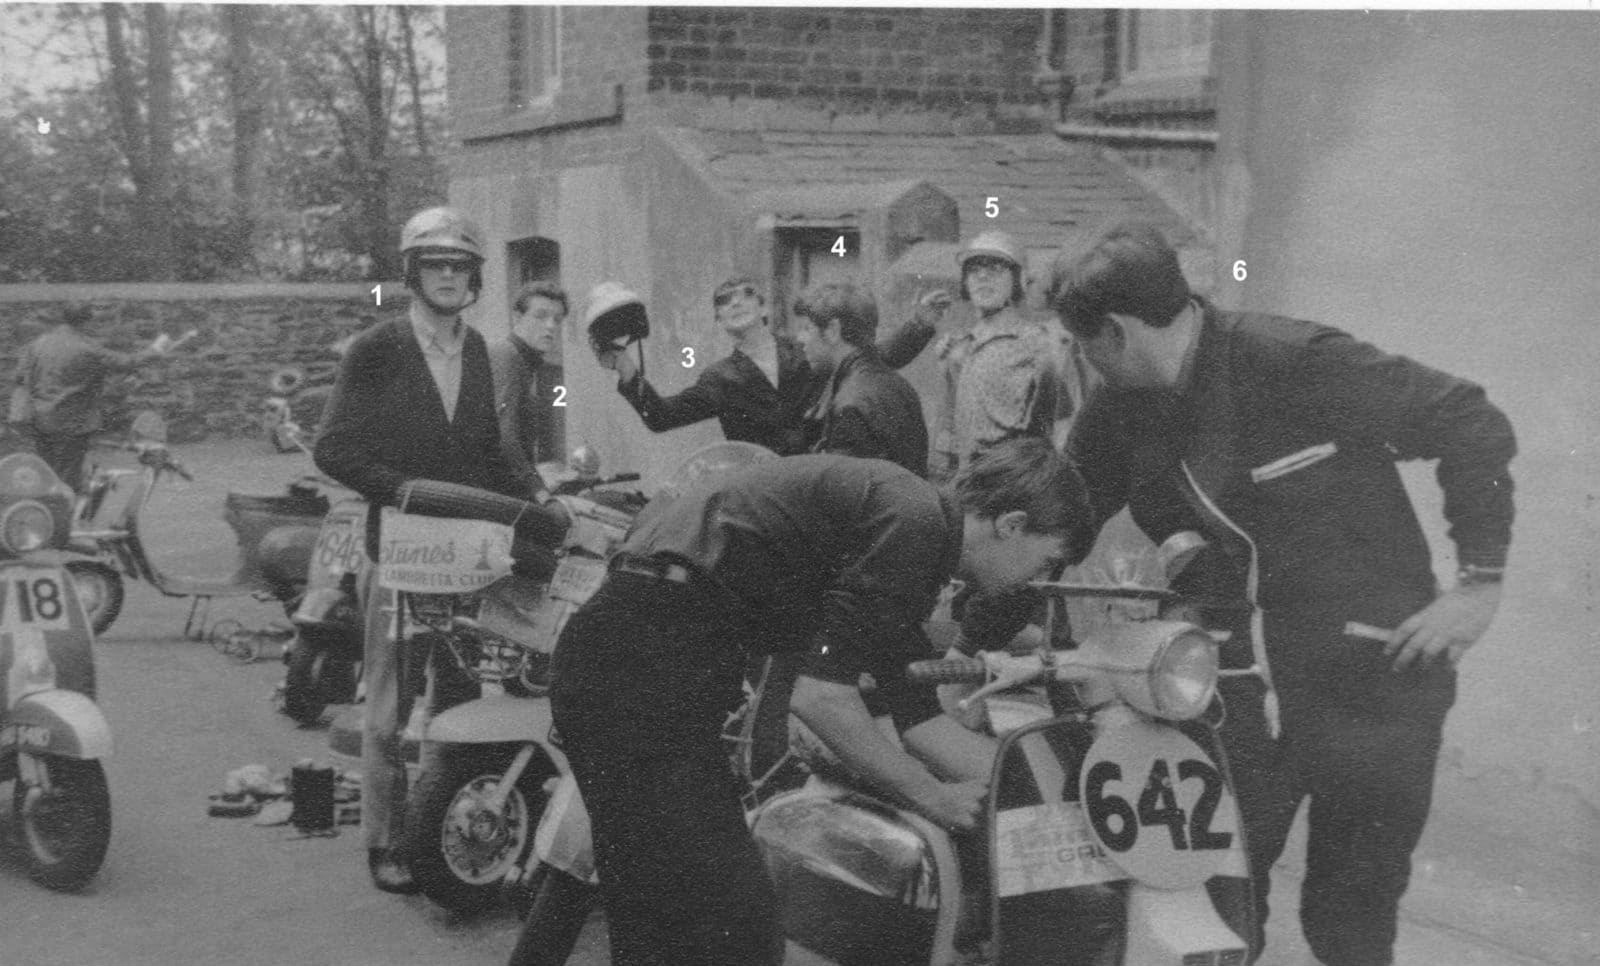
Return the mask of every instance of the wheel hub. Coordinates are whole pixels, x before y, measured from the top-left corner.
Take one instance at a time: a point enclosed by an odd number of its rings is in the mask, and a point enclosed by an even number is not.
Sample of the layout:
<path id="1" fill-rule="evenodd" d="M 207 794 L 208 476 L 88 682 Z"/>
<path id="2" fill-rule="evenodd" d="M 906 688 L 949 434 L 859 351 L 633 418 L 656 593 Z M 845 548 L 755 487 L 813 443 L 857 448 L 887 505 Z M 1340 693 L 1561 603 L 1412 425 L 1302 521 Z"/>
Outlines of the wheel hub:
<path id="1" fill-rule="evenodd" d="M 503 809 L 498 811 L 489 807 L 489 799 L 498 789 L 498 781 L 490 776 L 476 780 L 463 788 L 447 815 L 442 832 L 442 850 L 453 872 L 466 881 L 478 883 L 498 880 L 515 857 L 528 833 L 526 808 L 522 795 L 514 788 L 506 795 Z"/>

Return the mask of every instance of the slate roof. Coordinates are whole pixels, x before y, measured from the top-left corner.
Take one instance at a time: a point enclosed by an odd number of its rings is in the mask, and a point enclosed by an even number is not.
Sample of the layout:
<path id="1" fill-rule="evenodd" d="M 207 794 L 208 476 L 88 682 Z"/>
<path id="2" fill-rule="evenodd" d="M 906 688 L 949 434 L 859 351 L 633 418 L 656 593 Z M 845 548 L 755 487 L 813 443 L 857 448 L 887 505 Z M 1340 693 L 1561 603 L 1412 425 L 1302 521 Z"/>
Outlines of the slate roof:
<path id="1" fill-rule="evenodd" d="M 1008 230 L 1034 253 L 1074 242 L 1109 221 L 1138 216 L 1159 224 L 1176 248 L 1201 244 L 1193 228 L 1152 193 L 1089 146 L 1065 142 L 1053 135 L 926 135 L 864 132 L 760 131 L 697 131 L 676 128 L 672 141 L 689 149 L 721 189 L 742 200 L 807 188 L 835 186 L 853 192 L 865 185 L 927 181 L 957 202 L 963 238 L 990 227 Z M 999 197 L 1000 217 L 985 218 L 984 205 L 990 196 Z"/>

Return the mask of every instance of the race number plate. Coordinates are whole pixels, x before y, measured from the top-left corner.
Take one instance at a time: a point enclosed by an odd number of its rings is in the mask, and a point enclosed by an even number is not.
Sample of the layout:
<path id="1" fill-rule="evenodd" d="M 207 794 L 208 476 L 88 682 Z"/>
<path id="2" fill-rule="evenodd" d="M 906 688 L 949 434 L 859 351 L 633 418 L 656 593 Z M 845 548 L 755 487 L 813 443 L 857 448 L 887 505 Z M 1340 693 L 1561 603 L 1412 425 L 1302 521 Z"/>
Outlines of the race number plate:
<path id="1" fill-rule="evenodd" d="M 21 629 L 64 630 L 71 628 L 70 605 L 65 582 L 69 579 L 64 570 L 54 568 L 12 567 L 0 570 L 0 632 L 14 632 Z"/>
<path id="2" fill-rule="evenodd" d="M 1106 853 L 1091 831 L 1081 805 L 1075 802 L 1055 802 L 998 811 L 996 815 L 996 859 L 999 895 L 1005 897 L 1114 881 L 1128 877 L 1106 858 Z"/>
<path id="3" fill-rule="evenodd" d="M 1080 796 L 1091 831 L 1110 859 L 1136 880 L 1160 889 L 1194 888 L 1216 874 L 1245 875 L 1236 804 L 1220 770 L 1204 750 L 1173 727 L 1131 719 L 1105 729 L 1090 748 L 1081 769 Z"/>
<path id="4" fill-rule="evenodd" d="M 550 594 L 557 599 L 576 604 L 585 603 L 599 588 L 605 579 L 606 565 L 605 561 L 569 553 L 559 564 L 551 583 Z"/>
<path id="5" fill-rule="evenodd" d="M 390 508 L 383 508 L 378 580 L 381 587 L 412 593 L 457 594 L 479 590 L 510 572 L 512 533 L 510 526 L 485 521 L 404 514 Z"/>
<path id="6" fill-rule="evenodd" d="M 344 510 L 335 509 L 325 517 L 320 528 L 313 563 L 320 571 L 336 577 L 348 573 L 359 573 L 365 560 L 364 533 L 364 512 L 358 509 Z"/>

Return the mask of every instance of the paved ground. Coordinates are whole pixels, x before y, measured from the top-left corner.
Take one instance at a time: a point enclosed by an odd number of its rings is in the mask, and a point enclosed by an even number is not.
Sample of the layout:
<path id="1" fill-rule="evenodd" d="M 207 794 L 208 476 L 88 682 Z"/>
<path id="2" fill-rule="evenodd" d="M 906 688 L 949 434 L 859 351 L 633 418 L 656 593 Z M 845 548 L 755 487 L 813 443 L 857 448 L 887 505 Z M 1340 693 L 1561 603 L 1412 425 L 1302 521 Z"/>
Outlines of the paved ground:
<path id="1" fill-rule="evenodd" d="M 335 838 L 302 839 L 286 828 L 255 827 L 246 819 L 207 818 L 206 799 L 228 770 L 254 761 L 283 772 L 301 758 L 327 759 L 325 731 L 297 729 L 267 701 L 282 669 L 275 661 L 241 665 L 179 635 L 186 607 L 143 586 L 132 588 L 126 613 L 98 646 L 103 706 L 111 720 L 118 748 L 109 768 L 117 826 L 104 872 L 84 895 L 62 896 L 32 887 L 14 862 L 0 857 L 0 966 L 489 966 L 505 962 L 518 924 L 501 913 L 466 920 L 445 915 L 422 898 L 388 896 L 369 888 L 357 831 L 347 827 Z M 1597 875 L 1592 867 L 1545 862 L 1523 867 L 1481 863 L 1452 813 L 1442 813 L 1430 829 L 1407 902 L 1397 962 L 1404 966 L 1566 966 L 1597 963 Z M 181 449 L 198 480 L 157 496 L 147 522 L 150 544 L 165 567 L 194 574 L 219 573 L 232 565 L 232 537 L 219 515 L 223 491 L 232 488 L 268 493 L 310 466 L 300 457 L 270 455 L 259 442 L 243 441 Z M 1292 918 L 1297 868 L 1286 862 L 1274 887 L 1285 906 L 1275 915 L 1267 966 L 1308 964 Z M 246 600 L 219 605 L 217 613 L 258 627 L 282 616 L 272 608 Z M 585 931 L 582 966 L 604 966 L 603 922 L 596 916 Z M 1491 811 L 1513 800 L 1479 803 Z"/>

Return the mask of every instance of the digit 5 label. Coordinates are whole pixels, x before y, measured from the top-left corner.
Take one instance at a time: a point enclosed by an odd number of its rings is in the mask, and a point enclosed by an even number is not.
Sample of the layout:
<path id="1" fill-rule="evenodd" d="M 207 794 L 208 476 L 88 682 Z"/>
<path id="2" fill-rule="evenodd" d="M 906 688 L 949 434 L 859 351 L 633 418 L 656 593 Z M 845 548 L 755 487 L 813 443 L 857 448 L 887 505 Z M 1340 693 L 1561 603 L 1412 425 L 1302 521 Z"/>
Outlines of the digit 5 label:
<path id="1" fill-rule="evenodd" d="M 1236 804 L 1219 768 L 1201 747 L 1172 727 L 1134 719 L 1105 729 L 1096 739 L 1085 758 L 1080 779 L 1080 795 L 1093 834 L 1107 850 L 1108 857 L 1134 878 L 1155 888 L 1176 889 L 1199 886 L 1215 874 L 1246 875 Z"/>

